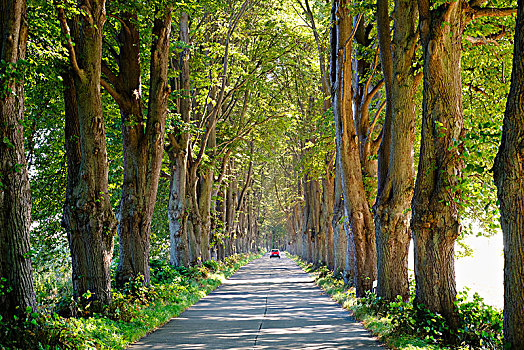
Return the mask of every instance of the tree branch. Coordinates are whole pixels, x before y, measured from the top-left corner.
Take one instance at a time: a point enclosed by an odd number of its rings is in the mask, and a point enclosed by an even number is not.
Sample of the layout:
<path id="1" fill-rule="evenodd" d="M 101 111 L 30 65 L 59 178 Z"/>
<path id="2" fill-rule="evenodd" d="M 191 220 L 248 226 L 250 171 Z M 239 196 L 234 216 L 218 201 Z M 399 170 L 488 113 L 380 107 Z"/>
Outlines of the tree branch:
<path id="1" fill-rule="evenodd" d="M 228 161 L 233 149 L 229 149 L 226 153 L 223 158 L 220 174 L 215 184 L 217 189 L 217 191 L 220 187 L 225 175 L 227 166 L 229 163 Z"/>
<path id="2" fill-rule="evenodd" d="M 375 140 L 372 141 L 371 145 L 370 149 L 371 147 L 370 153 L 372 154 L 376 154 L 377 152 L 383 137 L 384 129 L 382 128 L 380 133 Z"/>
<path id="3" fill-rule="evenodd" d="M 129 104 L 127 100 L 120 94 L 119 94 L 113 86 L 108 82 L 105 79 L 101 78 L 100 83 L 105 90 L 111 95 L 120 108 L 125 109 L 129 109 Z"/>
<path id="4" fill-rule="evenodd" d="M 484 96 L 486 97 L 490 97 L 488 93 L 485 92 L 485 91 L 478 87 L 471 84 L 467 84 L 465 85 L 471 89 L 471 90 L 475 92 L 480 93 Z"/>
<path id="5" fill-rule="evenodd" d="M 472 19 L 475 19 L 481 17 L 502 17 L 511 15 L 517 12 L 517 8 L 473 8 L 473 12 Z"/>
<path id="6" fill-rule="evenodd" d="M 69 29 L 63 7 L 59 3 L 55 2 L 58 8 L 58 18 L 61 26 L 61 30 L 63 35 L 66 39 L 66 47 L 68 51 L 71 64 L 73 68 L 75 74 L 81 77 L 83 76 L 83 71 L 79 68 L 78 63 L 76 58 L 76 54 L 74 49 L 74 45 L 71 39 L 70 29 Z"/>
<path id="7" fill-rule="evenodd" d="M 101 70 L 102 72 L 113 86 L 115 86 L 116 89 L 121 90 L 119 89 L 121 82 L 121 78 L 116 75 L 110 68 L 107 64 L 106 62 L 102 61 L 101 64 Z"/>
<path id="8" fill-rule="evenodd" d="M 491 34 L 487 36 L 482 35 L 482 36 L 477 37 L 467 36 L 464 38 L 469 42 L 476 46 L 481 45 L 494 44 L 498 46 L 498 44 L 497 40 L 501 39 L 502 38 L 506 35 L 506 31 L 504 29 L 500 31 L 501 32 Z"/>
<path id="9" fill-rule="evenodd" d="M 367 93 L 366 97 L 363 103 L 363 107 L 367 107 L 373 98 L 376 94 L 384 85 L 384 80 L 382 80 L 368 93 Z"/>
<path id="10" fill-rule="evenodd" d="M 362 14 L 359 14 L 357 18 L 356 22 L 353 28 L 352 32 L 345 42 L 343 46 L 343 48 L 339 49 L 345 51 L 347 46 L 353 39 L 356 34 L 358 27 L 362 17 Z"/>
<path id="11" fill-rule="evenodd" d="M 379 108 L 375 114 L 372 122 L 369 128 L 368 134 L 367 137 L 368 138 L 371 136 L 374 131 L 375 126 L 378 120 L 378 116 L 379 116 L 386 105 L 386 100 L 384 100 Z"/>

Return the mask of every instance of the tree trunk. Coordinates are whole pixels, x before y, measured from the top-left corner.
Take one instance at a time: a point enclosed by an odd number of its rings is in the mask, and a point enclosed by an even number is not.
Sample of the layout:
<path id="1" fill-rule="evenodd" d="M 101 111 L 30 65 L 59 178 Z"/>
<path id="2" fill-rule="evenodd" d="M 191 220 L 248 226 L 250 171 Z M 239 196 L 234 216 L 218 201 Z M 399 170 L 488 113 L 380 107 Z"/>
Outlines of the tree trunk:
<path id="1" fill-rule="evenodd" d="M 335 261 L 333 270 L 335 275 L 344 274 L 346 263 L 346 251 L 347 247 L 345 227 L 344 222 L 345 222 L 344 207 L 342 189 L 339 167 L 339 162 L 337 157 L 335 168 L 336 172 L 335 174 L 334 205 L 334 212 L 332 220 L 332 225 L 334 233 L 334 245 Z"/>
<path id="2" fill-rule="evenodd" d="M 345 283 L 356 287 L 355 284 L 357 280 L 356 277 L 357 270 L 356 251 L 355 243 L 353 235 L 351 231 L 350 226 L 349 220 L 345 219 L 344 222 L 344 231 L 346 234 L 346 240 L 345 262 L 344 273 L 343 275 Z M 344 210 L 346 214 L 344 215 L 348 218 L 347 211 Z"/>
<path id="3" fill-rule="evenodd" d="M 198 210 L 200 211 L 201 225 L 200 233 L 201 253 L 202 261 L 207 261 L 211 259 L 210 250 L 211 215 L 211 206 L 214 178 L 214 174 L 213 165 L 211 165 L 206 169 L 199 169 L 202 173 L 199 180 L 198 203 Z M 216 124 L 214 119 L 208 120 L 208 127 L 212 128 L 211 132 L 207 141 L 207 147 L 211 150 L 207 153 L 213 160 L 216 155 L 215 149 L 216 147 Z"/>
<path id="4" fill-rule="evenodd" d="M 170 148 L 169 152 L 172 164 L 170 194 L 168 208 L 168 214 L 171 244 L 170 247 L 170 263 L 175 266 L 189 266 L 190 261 L 189 257 L 187 231 L 187 215 L 185 211 L 186 205 L 186 183 L 188 160 L 189 135 L 182 126 L 177 132 L 169 135 L 170 144 Z M 180 42 L 184 45 L 180 51 L 179 66 L 180 72 L 179 89 L 183 92 L 178 104 L 182 122 L 187 125 L 190 121 L 191 105 L 191 94 L 189 58 L 189 18 L 187 13 L 182 12 L 179 23 L 180 31 Z"/>
<path id="5" fill-rule="evenodd" d="M 226 207 L 226 215 L 225 230 L 225 234 L 227 238 L 226 252 L 227 256 L 232 255 L 236 253 L 234 244 L 235 228 L 234 223 L 236 215 L 236 200 L 237 182 L 234 177 L 230 182 L 227 188 Z M 232 169 L 234 169 L 234 163 L 232 159 L 230 162 L 230 173 L 233 173 Z"/>
<path id="6" fill-rule="evenodd" d="M 453 327 L 456 323 L 454 308 L 456 293 L 454 262 L 454 243 L 460 232 L 459 208 L 461 201 L 460 183 L 462 178 L 463 161 L 461 155 L 463 151 L 461 141 L 464 136 L 462 109 L 462 95 L 460 66 L 461 44 L 464 21 L 461 1 L 452 2 L 430 10 L 430 2 L 426 0 L 419 0 L 420 22 L 419 26 L 423 48 L 424 74 L 422 134 L 419 164 L 412 205 L 412 220 L 411 224 L 414 240 L 416 291 L 415 303 L 424 305 L 432 311 L 442 314 Z"/>
<path id="7" fill-rule="evenodd" d="M 334 0 L 332 10 L 332 52 L 331 77 L 334 90 L 332 98 L 336 132 L 336 143 L 338 155 L 340 161 L 341 179 L 344 202 L 355 246 L 355 284 L 357 296 L 363 296 L 365 292 L 372 289 L 372 284 L 376 277 L 376 252 L 374 230 L 374 225 L 362 179 L 358 137 L 355 130 L 355 125 L 353 117 L 351 80 L 351 55 L 352 19 L 347 8 L 347 3 L 343 0 Z"/>
<path id="8" fill-rule="evenodd" d="M 105 0 L 81 2 L 77 5 L 83 14 L 74 16 L 69 25 L 74 43 L 68 45 L 73 75 L 75 98 L 75 105 L 69 108 L 70 113 L 66 113 L 66 127 L 70 132 L 66 137 L 66 151 L 68 159 L 68 179 L 62 224 L 67 231 L 72 259 L 74 296 L 78 298 L 87 294 L 92 301 L 97 301 L 92 306 L 92 310 L 96 311 L 109 302 L 111 287 L 110 267 L 114 243 L 113 239 L 117 223 L 112 210 L 108 190 L 108 167 L 105 128 L 101 105 L 100 84 L 102 53 L 102 32 L 105 21 Z M 69 38 L 68 27 L 65 23 L 65 16 L 62 9 L 60 17 L 65 37 Z"/>
<path id="9" fill-rule="evenodd" d="M 409 297 L 408 266 L 408 253 L 411 234 L 409 226 L 410 216 L 410 208 L 414 184 L 414 134 L 415 108 L 413 103 L 416 85 L 413 65 L 417 40 L 416 18 L 418 17 L 418 9 L 416 3 L 410 0 L 395 0 L 393 42 L 390 35 L 390 24 L 388 8 L 389 0 L 377 0 L 377 24 L 381 58 L 387 95 L 386 117 L 381 145 L 379 149 L 378 194 L 374 208 L 375 216 L 375 232 L 377 243 L 377 257 L 378 277 L 377 294 L 388 300 L 394 300 L 398 294 L 406 301 Z"/>
<path id="10" fill-rule="evenodd" d="M 329 269 L 333 270 L 335 265 L 335 247 L 334 228 L 332 224 L 332 220 L 334 216 L 335 200 L 335 183 L 334 164 L 333 159 L 326 158 L 326 172 L 322 181 L 322 208 L 321 212 L 322 214 L 321 221 L 322 231 L 325 236 L 325 250 L 324 255 L 326 264 Z M 331 156 L 328 158 L 335 158 Z"/>
<path id="11" fill-rule="evenodd" d="M 20 61 L 25 59 L 25 55 L 28 35 L 26 0 L 0 0 L 0 31 L 1 35 L 0 48 L 0 58 L 2 63 L 0 70 L 0 141 L 0 165 L 0 277 L 5 279 L 0 294 L 0 311 L 5 320 L 12 320 L 13 315 L 25 313 L 27 307 L 31 307 L 34 313 L 38 311 L 34 292 L 30 251 L 31 195 L 26 161 L 24 149 L 22 121 L 24 116 L 24 83 L 17 78 L 9 76 L 7 72 L 11 70 L 17 73 L 21 72 Z"/>
<path id="12" fill-rule="evenodd" d="M 373 128 L 370 122 L 370 106 L 373 98 L 381 85 L 380 83 L 375 87 L 371 86 L 371 81 L 377 69 L 378 61 L 370 62 L 365 52 L 372 50 L 375 45 L 375 41 L 370 35 L 370 28 L 372 23 L 366 24 L 363 16 L 358 22 L 355 18 L 354 22 L 358 23 L 355 28 L 355 41 L 358 45 L 353 50 L 353 76 L 351 81 L 353 89 L 353 112 L 355 124 L 355 132 L 358 137 L 358 148 L 360 159 L 363 180 L 369 185 L 365 186 L 368 203 L 372 204 L 376 197 L 376 193 L 377 161 L 375 157 L 380 141 L 380 136 L 375 141 L 373 138 Z"/>
<path id="13" fill-rule="evenodd" d="M 140 95 L 136 95 L 137 91 L 141 91 L 139 50 L 140 46 L 139 33 L 135 23 L 136 19 L 134 15 L 125 17 L 127 25 L 120 34 L 121 42 L 119 65 L 123 90 L 118 92 L 124 96 L 125 103 L 120 104 L 122 120 L 124 175 L 119 213 L 119 262 L 115 280 L 121 285 L 139 276 L 143 276 L 145 285 L 150 282 L 149 258 L 150 236 L 151 223 L 156 197 L 163 153 L 165 122 L 167 114 L 169 45 L 171 25 L 171 8 L 156 11 L 152 34 L 154 39 L 151 48 L 150 77 L 150 89 L 147 122 L 145 126 L 141 109 L 142 100 Z"/>
<path id="14" fill-rule="evenodd" d="M 198 205 L 198 195 L 197 190 L 198 182 L 197 167 L 189 166 L 187 177 L 187 190 L 188 188 L 187 201 L 188 216 L 187 223 L 187 242 L 189 257 L 189 265 L 197 265 L 202 263 L 201 255 L 201 244 L 200 240 L 201 236 L 202 222 Z"/>
<path id="15" fill-rule="evenodd" d="M 519 0 L 515 32 L 513 66 L 510 92 L 508 97 L 502 132 L 502 141 L 495 160 L 494 171 L 494 177 L 500 206 L 501 222 L 504 238 L 504 340 L 509 345 L 508 349 L 524 349 L 524 274 L 522 268 L 524 264 L 524 247 L 522 243 L 524 239 L 524 179 L 522 166 L 524 157 L 524 7 L 523 1 Z"/>

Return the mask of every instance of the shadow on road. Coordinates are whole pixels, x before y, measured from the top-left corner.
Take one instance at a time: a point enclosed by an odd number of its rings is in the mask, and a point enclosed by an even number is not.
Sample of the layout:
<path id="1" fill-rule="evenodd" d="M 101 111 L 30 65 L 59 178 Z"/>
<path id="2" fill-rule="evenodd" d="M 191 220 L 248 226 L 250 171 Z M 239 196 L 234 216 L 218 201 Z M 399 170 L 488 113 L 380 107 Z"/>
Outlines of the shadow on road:
<path id="1" fill-rule="evenodd" d="M 379 349 L 383 348 L 370 334 L 343 309 L 336 304 L 315 285 L 313 280 L 288 258 L 270 259 L 267 255 L 243 267 L 221 286 L 168 324 L 130 347 L 132 349 L 364 349 Z"/>

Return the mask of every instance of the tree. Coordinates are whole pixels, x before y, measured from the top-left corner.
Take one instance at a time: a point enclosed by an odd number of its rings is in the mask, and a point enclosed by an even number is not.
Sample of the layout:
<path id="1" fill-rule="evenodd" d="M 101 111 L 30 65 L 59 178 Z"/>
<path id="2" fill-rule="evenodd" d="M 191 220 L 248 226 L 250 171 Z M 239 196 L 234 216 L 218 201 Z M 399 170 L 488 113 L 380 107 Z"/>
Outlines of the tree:
<path id="1" fill-rule="evenodd" d="M 433 311 L 441 313 L 449 321 L 453 321 L 456 292 L 454 264 L 454 243 L 460 232 L 459 207 L 461 200 L 460 185 L 463 165 L 461 140 L 464 136 L 462 110 L 462 93 L 460 67 L 461 42 L 464 25 L 464 18 L 461 1 L 441 5 L 435 9 L 431 9 L 429 1 L 419 1 L 420 19 L 420 33 L 423 47 L 424 81 L 422 134 L 419 164 L 412 206 L 413 213 L 411 225 L 414 237 L 415 255 L 415 277 L 417 286 L 416 303 L 424 305 Z"/>
<path id="2" fill-rule="evenodd" d="M 233 201 L 222 201 L 217 205 L 214 197 L 223 182 L 233 193 L 224 196 L 237 196 L 235 187 L 224 178 L 224 166 L 228 167 L 228 158 L 234 155 L 240 144 L 250 147 L 248 138 L 258 127 L 279 115 L 280 101 L 272 96 L 268 90 L 267 76 L 289 49 L 277 42 L 277 25 L 270 20 L 263 24 L 253 18 L 262 18 L 262 12 L 257 12 L 258 8 L 266 7 L 268 15 L 277 11 L 270 7 L 271 2 L 253 3 L 248 0 L 226 4 L 212 4 L 214 9 L 212 13 L 199 7 L 183 14 L 180 21 L 180 58 L 175 65 L 180 73 L 173 81 L 178 100 L 177 113 L 171 121 L 170 126 L 168 151 L 171 161 L 172 192 L 169 212 L 172 241 L 172 262 L 176 264 L 185 263 L 194 264 L 211 256 L 210 247 L 216 225 L 214 211 L 217 207 L 231 214 L 226 221 L 232 224 L 238 219 L 237 204 L 231 207 Z M 186 183 L 182 185 L 176 178 L 186 178 Z M 198 31 L 188 28 L 198 23 Z M 221 21 L 227 21 L 227 26 L 216 25 Z M 233 226 L 227 234 L 235 234 Z M 226 171 L 235 171 L 234 166 Z M 245 215 L 246 225 L 249 217 Z"/>
<path id="3" fill-rule="evenodd" d="M 187 216 L 185 212 L 186 202 L 186 178 L 188 157 L 189 136 L 188 128 L 190 124 L 191 100 L 190 68 L 189 63 L 190 43 L 189 30 L 189 16 L 186 12 L 182 12 L 179 21 L 179 35 L 181 44 L 178 64 L 180 77 L 175 80 L 177 89 L 181 91 L 177 106 L 180 119 L 172 132 L 168 134 L 169 142 L 168 150 L 171 166 L 171 186 L 168 208 L 168 215 L 171 245 L 170 246 L 170 263 L 175 266 L 188 266 L 190 262 L 187 247 L 188 243 L 186 233 Z"/>
<path id="4" fill-rule="evenodd" d="M 320 260 L 327 263 L 328 268 L 333 269 L 335 264 L 335 254 L 334 245 L 335 235 L 332 224 L 332 220 L 334 211 L 335 193 L 335 183 L 334 164 L 335 160 L 334 143 L 334 139 L 331 124 L 322 121 L 318 124 L 330 126 L 325 130 L 321 130 L 320 140 L 316 142 L 315 148 L 321 148 L 324 160 L 321 166 L 325 168 L 322 177 L 322 192 L 320 222 L 320 230 L 318 233 L 319 249 Z M 321 87 L 323 102 L 322 114 L 324 118 L 331 118 L 330 111 L 331 107 L 329 83 L 329 73 L 326 67 L 329 61 L 325 58 L 327 49 L 324 37 L 329 37 L 321 34 L 330 32 L 327 28 L 318 28 L 314 15 L 308 0 L 304 0 L 304 4 L 299 0 L 298 2 L 309 21 L 308 26 L 310 27 L 314 37 L 318 53 Z M 320 16 L 324 15 L 325 11 L 321 11 Z M 328 3 L 323 6 L 327 7 Z"/>
<path id="5" fill-rule="evenodd" d="M 100 91 L 102 52 L 102 34 L 105 21 L 105 0 L 87 1 L 82 0 L 75 6 L 75 13 L 69 20 L 66 16 L 66 7 L 62 4 L 58 5 L 59 18 L 69 55 L 69 71 L 63 75 L 71 75 L 71 80 L 66 83 L 66 152 L 68 160 L 68 177 L 62 224 L 66 228 L 71 252 L 73 272 L 73 285 L 75 298 L 83 297 L 96 302 L 93 306 L 94 310 L 100 309 L 103 305 L 108 303 L 111 297 L 111 286 L 110 265 L 112 257 L 117 223 L 113 213 L 109 197 L 107 147 Z"/>
<path id="6" fill-rule="evenodd" d="M 493 166 L 495 183 L 500 206 L 501 222 L 504 238 L 504 339 L 511 349 L 519 349 L 524 347 L 524 276 L 521 269 L 524 264 L 524 252 L 522 242 L 524 234 L 524 179 L 522 175 L 522 165 L 524 157 L 524 20 L 524 1 L 518 0 L 517 20 L 515 30 L 513 65 L 510 92 L 508 96 L 502 132 L 502 140 Z"/>
<path id="7" fill-rule="evenodd" d="M 0 32 L 1 36 L 0 47 L 0 232 L 0 275 L 2 287 L 0 291 L 0 307 L 3 315 L 9 317 L 26 312 L 27 307 L 37 310 L 33 281 L 30 246 L 31 198 L 26 158 L 24 151 L 23 132 L 24 102 L 24 63 L 28 34 L 26 0 L 1 0 L 0 5 Z"/>
<path id="8" fill-rule="evenodd" d="M 331 69 L 332 98 L 333 112 L 335 120 L 337 157 L 340 162 L 341 181 L 345 207 L 351 229 L 355 250 L 355 273 L 354 280 L 357 296 L 363 296 L 367 290 L 371 290 L 372 284 L 376 277 L 376 251 L 373 220 L 363 183 L 363 176 L 361 168 L 361 161 L 359 137 L 355 125 L 353 110 L 351 59 L 352 41 L 358 29 L 358 22 L 354 28 L 346 1 L 334 0 L 332 10 Z M 363 100 L 369 104 L 368 96 L 363 96 Z M 364 94 L 369 93 L 366 88 Z M 363 106 L 358 106 L 361 111 Z"/>
<path id="9" fill-rule="evenodd" d="M 393 41 L 390 34 L 389 0 L 377 0 L 377 26 L 382 68 L 385 82 L 387 99 L 386 114 L 381 145 L 378 154 L 378 182 L 377 199 L 373 208 L 375 215 L 375 232 L 377 243 L 377 267 L 378 275 L 377 294 L 385 299 L 394 300 L 398 294 L 406 301 L 409 296 L 408 269 L 408 252 L 411 235 L 409 226 L 410 216 L 410 208 L 414 184 L 414 148 L 415 114 L 414 97 L 420 74 L 416 77 L 415 52 L 418 41 L 417 21 L 418 9 L 414 1 L 395 0 Z"/>
<path id="10" fill-rule="evenodd" d="M 216 125 L 222 113 L 225 101 L 231 95 L 231 91 L 226 94 L 226 90 L 229 74 L 229 57 L 233 34 L 246 11 L 251 5 L 249 1 L 244 1 L 239 9 L 235 9 L 224 38 L 214 38 L 219 42 L 223 41 L 223 56 L 219 59 L 220 65 L 220 74 L 212 64 L 217 55 L 212 49 L 215 43 L 206 42 L 207 48 L 205 52 L 207 68 L 211 70 L 211 76 L 219 75 L 220 79 L 212 79 L 207 85 L 195 87 L 194 97 L 191 102 L 191 107 L 182 105 L 181 114 L 182 120 L 178 122 L 176 133 L 169 138 L 170 144 L 171 159 L 177 161 L 172 168 L 172 179 L 180 178 L 181 172 L 186 172 L 186 183 L 184 188 L 180 188 L 180 184 L 173 183 L 169 214 L 172 241 L 176 245 L 171 252 L 173 263 L 179 263 L 177 256 L 188 255 L 187 259 L 191 265 L 210 259 L 209 244 L 209 238 L 211 227 L 210 205 L 214 175 L 212 166 L 202 168 L 203 160 L 209 156 L 206 151 L 213 153 L 216 146 Z M 181 100 L 188 100 L 193 93 L 189 89 L 189 69 L 186 64 L 187 57 L 182 56 L 181 63 L 180 90 L 183 96 Z M 194 110 L 191 121 L 203 129 L 203 133 L 198 133 L 188 145 L 186 151 L 185 143 L 188 139 L 183 128 L 187 126 L 190 109 Z M 188 46 L 187 33 L 189 29 L 187 21 L 183 13 L 180 24 L 182 44 Z M 216 31 L 213 22 L 207 30 Z M 182 213 L 187 210 L 187 222 Z M 187 247 L 183 242 L 187 239 Z M 205 12 L 204 19 L 209 15 Z"/>
<path id="11" fill-rule="evenodd" d="M 505 16 L 512 13 L 513 9 L 496 9 L 479 7 L 486 1 L 459 1 L 432 6 L 430 1 L 425 0 L 418 3 L 420 19 L 419 27 L 423 50 L 423 70 L 424 76 L 422 130 L 420 157 L 412 205 L 412 216 L 411 227 L 414 239 L 416 292 L 415 303 L 424 305 L 431 310 L 442 314 L 453 327 L 456 323 L 454 304 L 456 293 L 454 262 L 454 244 L 461 231 L 460 212 L 463 204 L 462 195 L 463 182 L 462 173 L 464 167 L 463 144 L 465 134 L 462 105 L 461 63 L 462 35 L 466 25 L 475 18 L 482 16 Z"/>
<path id="12" fill-rule="evenodd" d="M 167 101 L 169 93 L 168 76 L 168 68 L 171 22 L 171 7 L 162 8 L 155 6 L 150 56 L 149 93 L 147 117 L 144 121 L 142 107 L 144 103 L 140 92 L 142 92 L 139 24 L 137 15 L 126 11 L 117 15 L 121 26 L 118 38 L 118 50 L 108 50 L 118 55 L 112 59 L 118 63 L 118 73 L 114 72 L 108 64 L 103 64 L 102 69 L 107 80 L 102 79 L 101 83 L 119 105 L 122 121 L 124 174 L 119 212 L 118 234 L 119 238 L 119 261 L 115 280 L 122 285 L 140 275 L 144 277 L 144 281 L 147 285 L 150 279 L 149 262 L 150 231 L 157 191 L 164 148 L 164 133 L 167 114 Z"/>

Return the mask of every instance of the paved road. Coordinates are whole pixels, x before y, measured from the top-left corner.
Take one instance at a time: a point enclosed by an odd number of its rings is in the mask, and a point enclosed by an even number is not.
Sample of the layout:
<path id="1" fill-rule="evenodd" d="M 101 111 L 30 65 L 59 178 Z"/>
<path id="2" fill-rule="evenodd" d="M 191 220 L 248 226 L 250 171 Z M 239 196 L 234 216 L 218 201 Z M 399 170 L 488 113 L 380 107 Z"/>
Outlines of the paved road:
<path id="1" fill-rule="evenodd" d="M 165 326 L 131 346 L 130 349 L 360 349 L 364 350 L 384 349 L 370 334 L 343 309 L 316 287 L 312 279 L 305 273 L 289 258 L 271 259 L 267 255 L 241 268 L 221 286 L 187 310 L 179 317 L 172 320 Z"/>

